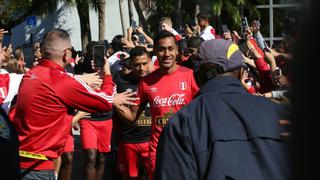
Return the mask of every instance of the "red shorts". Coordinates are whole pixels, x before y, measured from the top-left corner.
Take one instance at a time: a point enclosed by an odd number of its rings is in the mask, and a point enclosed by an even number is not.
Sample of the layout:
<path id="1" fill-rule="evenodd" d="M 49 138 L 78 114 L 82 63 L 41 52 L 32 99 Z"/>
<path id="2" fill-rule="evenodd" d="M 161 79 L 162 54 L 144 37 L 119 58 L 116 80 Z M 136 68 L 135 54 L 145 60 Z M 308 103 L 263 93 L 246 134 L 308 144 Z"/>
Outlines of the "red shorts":
<path id="1" fill-rule="evenodd" d="M 112 124 L 112 120 L 98 121 L 92 121 L 83 119 L 79 121 L 80 128 L 80 132 L 82 148 L 85 149 L 97 149 L 99 153 L 100 152 L 110 152 L 111 150 L 111 144 Z"/>
<path id="2" fill-rule="evenodd" d="M 72 134 L 72 130 L 71 130 L 66 140 L 66 142 L 63 152 L 74 152 L 74 139 Z"/>
<path id="3" fill-rule="evenodd" d="M 121 173 L 126 175 L 129 177 L 138 177 L 139 173 L 139 162 L 142 162 L 143 166 L 147 169 L 148 169 L 149 161 L 148 157 L 149 151 L 149 142 L 145 142 L 143 143 L 121 143 L 119 144 L 118 153 L 118 167 Z"/>

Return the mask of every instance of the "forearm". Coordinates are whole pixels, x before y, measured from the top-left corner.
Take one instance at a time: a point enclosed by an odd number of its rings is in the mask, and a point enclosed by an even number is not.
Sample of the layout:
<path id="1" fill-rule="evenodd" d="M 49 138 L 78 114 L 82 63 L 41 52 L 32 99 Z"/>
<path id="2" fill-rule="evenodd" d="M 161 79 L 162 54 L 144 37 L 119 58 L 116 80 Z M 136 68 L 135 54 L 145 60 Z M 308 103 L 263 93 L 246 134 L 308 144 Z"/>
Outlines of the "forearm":
<path id="1" fill-rule="evenodd" d="M 256 65 L 253 59 L 252 59 L 245 57 L 244 58 L 244 63 L 245 63 L 252 67 L 256 69 Z"/>
<path id="2" fill-rule="evenodd" d="M 72 120 L 72 124 L 74 124 L 78 122 L 81 118 L 84 118 L 80 115 L 79 114 L 78 112 L 73 118 Z"/>
<path id="3" fill-rule="evenodd" d="M 128 106 L 124 105 L 115 105 L 113 106 L 116 111 L 118 116 L 122 119 L 129 122 L 134 122 L 136 117 L 135 116 L 131 111 L 131 110 Z"/>
<path id="4" fill-rule="evenodd" d="M 142 33 L 141 33 L 144 37 L 146 40 L 146 41 L 148 44 L 152 44 L 153 45 L 154 44 L 153 39 L 144 32 Z"/>

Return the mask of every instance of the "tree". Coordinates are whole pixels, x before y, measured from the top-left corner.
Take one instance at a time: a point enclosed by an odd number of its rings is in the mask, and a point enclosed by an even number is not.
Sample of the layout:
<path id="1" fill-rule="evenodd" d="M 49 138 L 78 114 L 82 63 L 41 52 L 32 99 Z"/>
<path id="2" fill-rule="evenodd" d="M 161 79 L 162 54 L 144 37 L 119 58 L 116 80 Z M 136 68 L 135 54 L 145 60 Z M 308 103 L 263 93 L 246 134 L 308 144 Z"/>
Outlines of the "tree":
<path id="1" fill-rule="evenodd" d="M 52 0 L 48 1 L 40 0 L 12 0 L 7 4 L 5 5 L 4 9 L 2 15 L 1 13 L 0 27 L 10 31 L 11 29 L 25 21 L 27 17 L 31 15 L 35 15 L 42 16 L 57 9 L 57 5 L 59 0 Z"/>
<path id="2" fill-rule="evenodd" d="M 80 23 L 81 36 L 82 44 L 82 49 L 85 50 L 85 48 L 87 45 L 91 40 L 91 32 L 89 16 L 89 2 L 86 0 L 76 0 L 76 5 L 78 12 Z"/>
<path id="3" fill-rule="evenodd" d="M 125 22 L 125 18 L 124 11 L 125 11 L 124 4 L 124 0 L 119 0 L 119 5 L 120 15 L 122 30 L 124 36 L 126 33 L 125 28 L 126 30 L 125 24 L 124 20 Z"/>
<path id="4" fill-rule="evenodd" d="M 147 22 L 146 17 L 145 17 L 143 12 L 146 10 L 149 11 L 151 8 L 153 6 L 149 4 L 153 3 L 153 0 L 143 0 L 145 1 L 139 0 L 133 0 L 134 6 L 136 10 L 139 17 L 140 22 L 144 31 L 150 33 L 150 32 Z"/>
<path id="5" fill-rule="evenodd" d="M 105 0 L 92 0 L 92 4 L 94 9 L 98 12 L 99 29 L 99 39 L 100 41 L 105 39 Z"/>

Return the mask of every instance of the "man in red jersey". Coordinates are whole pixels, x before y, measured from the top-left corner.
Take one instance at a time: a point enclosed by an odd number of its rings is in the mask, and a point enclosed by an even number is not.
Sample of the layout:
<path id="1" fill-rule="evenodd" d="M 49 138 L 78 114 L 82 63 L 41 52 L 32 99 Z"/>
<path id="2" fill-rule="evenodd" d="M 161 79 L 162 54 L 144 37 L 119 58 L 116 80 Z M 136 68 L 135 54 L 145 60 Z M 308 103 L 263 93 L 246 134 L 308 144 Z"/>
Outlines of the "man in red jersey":
<path id="1" fill-rule="evenodd" d="M 75 108 L 76 109 L 92 113 L 97 112 L 103 112 L 112 108 L 112 101 L 122 101 L 116 104 L 130 103 L 135 98 L 128 98 L 124 95 L 120 95 L 115 98 L 115 87 L 111 75 L 108 62 L 105 58 L 105 64 L 102 69 L 103 81 L 100 93 L 96 92 L 81 80 L 66 73 L 64 69 L 72 55 L 71 48 L 71 42 L 69 34 L 65 31 L 60 29 L 52 29 L 44 37 L 42 49 L 44 58 L 39 61 L 39 65 L 34 68 L 25 74 L 21 82 L 16 107 L 16 113 L 14 117 L 13 122 L 17 132 L 20 143 L 20 166 L 22 174 L 22 179 L 54 179 L 54 172 L 53 174 L 54 165 L 53 160 L 60 156 L 62 152 L 72 125 L 72 116 Z"/>
<path id="2" fill-rule="evenodd" d="M 152 175 L 155 168 L 156 156 L 156 150 L 159 136 L 163 128 L 166 124 L 171 115 L 190 102 L 199 89 L 194 79 L 193 72 L 192 70 L 178 65 L 176 63 L 176 57 L 178 53 L 177 41 L 175 37 L 171 32 L 163 31 L 158 34 L 155 38 L 155 49 L 160 67 L 149 75 L 141 79 L 138 86 L 137 95 L 139 99 L 136 106 L 132 106 L 128 107 L 114 103 L 115 108 L 120 116 L 129 121 L 134 121 L 138 119 L 141 113 L 149 102 L 152 120 L 152 127 L 150 139 L 150 145 L 149 154 L 150 160 L 149 179 L 152 179 Z"/>

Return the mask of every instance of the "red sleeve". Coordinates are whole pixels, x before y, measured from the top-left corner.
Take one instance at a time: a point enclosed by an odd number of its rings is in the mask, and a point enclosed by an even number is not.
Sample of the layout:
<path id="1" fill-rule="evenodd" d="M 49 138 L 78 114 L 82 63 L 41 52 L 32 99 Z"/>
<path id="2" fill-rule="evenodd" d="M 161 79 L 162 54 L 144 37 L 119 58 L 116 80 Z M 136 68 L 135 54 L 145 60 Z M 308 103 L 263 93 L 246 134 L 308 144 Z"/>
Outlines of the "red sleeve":
<path id="1" fill-rule="evenodd" d="M 137 96 L 139 99 L 134 102 L 138 105 L 145 104 L 149 103 L 148 102 L 146 96 L 144 93 L 143 82 L 144 81 L 140 80 L 138 85 L 137 92 Z"/>
<path id="2" fill-rule="evenodd" d="M 199 90 L 199 88 L 194 78 L 193 72 L 191 76 L 192 78 L 192 83 L 191 81 L 192 85 L 192 92 L 194 98 L 196 94 L 197 94 Z"/>
<path id="3" fill-rule="evenodd" d="M 214 28 L 212 27 L 210 31 L 212 35 L 216 36 L 216 33 Z"/>
<path id="4" fill-rule="evenodd" d="M 177 34 L 179 35 L 175 35 L 176 41 L 180 41 L 182 39 L 181 35 Z"/>
<path id="5" fill-rule="evenodd" d="M 262 93 L 268 92 L 272 90 L 273 85 L 272 80 L 272 78 L 270 74 L 270 66 L 265 62 L 264 57 L 260 57 L 262 58 L 259 58 L 254 61 L 260 76 L 261 87 L 259 88 L 259 92 Z"/>
<path id="6" fill-rule="evenodd" d="M 10 77 L 8 73 L 1 73 L 0 76 L 1 81 L 0 82 L 0 105 L 2 105 L 2 104 L 6 98 L 8 94 L 9 88 Z"/>
<path id="7" fill-rule="evenodd" d="M 73 77 L 66 75 L 63 83 L 59 83 L 59 85 L 55 87 L 57 92 L 62 99 L 67 105 L 72 107 L 76 109 L 82 110 L 88 112 L 103 112 L 110 111 L 112 107 L 113 98 L 116 92 L 116 87 L 112 80 L 111 74 L 104 76 L 103 81 L 100 92 L 95 91 L 78 77 Z M 64 83 L 65 84 L 69 83 L 68 88 L 64 88 Z"/>
<path id="8" fill-rule="evenodd" d="M 254 47 L 263 58 L 265 56 L 263 51 L 261 50 L 256 41 L 253 37 L 249 39 L 251 40 L 250 41 Z"/>
<path id="9" fill-rule="evenodd" d="M 250 86 L 249 89 L 246 90 L 251 94 L 255 93 L 256 91 L 254 87 L 252 86 Z"/>

